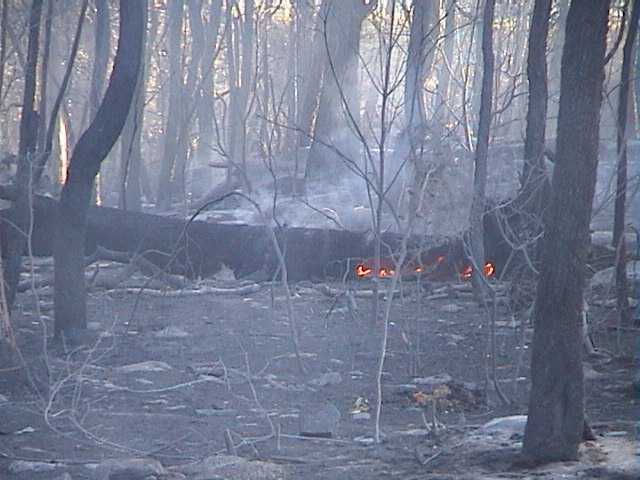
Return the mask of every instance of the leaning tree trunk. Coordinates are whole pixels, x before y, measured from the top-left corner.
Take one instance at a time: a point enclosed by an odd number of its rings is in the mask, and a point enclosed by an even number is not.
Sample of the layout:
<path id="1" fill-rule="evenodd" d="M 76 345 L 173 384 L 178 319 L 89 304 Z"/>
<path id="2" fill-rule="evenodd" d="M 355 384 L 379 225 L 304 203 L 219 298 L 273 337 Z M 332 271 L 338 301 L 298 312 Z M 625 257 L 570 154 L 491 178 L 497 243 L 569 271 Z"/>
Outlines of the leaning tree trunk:
<path id="1" fill-rule="evenodd" d="M 94 37 L 95 42 L 94 47 L 94 56 L 89 98 L 88 110 L 89 114 L 88 123 L 92 122 L 99 107 L 99 103 L 103 92 L 106 79 L 110 49 L 110 12 L 108 0 L 96 0 L 96 17 Z M 105 192 L 106 187 L 105 176 L 106 174 L 99 175 L 95 187 L 95 201 L 99 202 L 100 198 Z"/>
<path id="2" fill-rule="evenodd" d="M 532 387 L 529 402 L 529 412 L 523 447 L 524 455 L 534 461 L 577 460 L 578 446 L 583 437 L 584 413 L 581 318 L 585 280 L 585 260 L 589 245 L 589 230 L 596 179 L 599 135 L 599 117 L 602 95 L 609 1 L 597 0 L 573 0 L 568 14 L 561 72 L 561 88 L 556 151 L 556 164 L 553 175 L 551 200 L 545 218 L 545 233 L 542 243 L 542 260 L 535 307 L 535 319 L 531 366 Z"/>
<path id="3" fill-rule="evenodd" d="M 623 49 L 623 59 L 619 95 L 617 121 L 617 154 L 618 160 L 615 204 L 614 209 L 613 246 L 616 250 L 616 286 L 617 306 L 621 324 L 630 324 L 631 314 L 629 305 L 626 266 L 625 220 L 626 208 L 627 180 L 627 149 L 628 131 L 627 125 L 629 117 L 629 108 L 631 96 L 631 71 L 633 64 L 633 51 L 637 33 L 640 14 L 640 7 L 639 2 L 635 0 L 632 7 L 629 28 Z"/>
<path id="4" fill-rule="evenodd" d="M 27 53 L 27 61 L 25 66 L 23 99 L 19 131 L 20 131 L 17 172 L 15 181 L 18 193 L 13 205 L 12 226 L 4 251 L 5 259 L 3 263 L 7 305 L 10 310 L 14 300 L 22 263 L 22 255 L 25 243 L 29 240 L 23 236 L 29 232 L 31 220 L 30 203 L 32 176 L 32 166 L 36 152 L 37 140 L 38 114 L 34 111 L 39 43 L 40 24 L 43 0 L 33 0 L 30 11 L 28 25 L 29 29 Z"/>
<path id="5" fill-rule="evenodd" d="M 495 7 L 495 0 L 486 0 L 483 17 L 482 36 L 482 45 L 483 67 L 479 117 L 478 137 L 475 154 L 474 183 L 474 188 L 470 214 L 470 246 L 474 267 L 472 276 L 474 292 L 478 298 L 482 297 L 485 290 L 485 281 L 483 277 L 483 270 L 485 262 L 485 252 L 483 236 L 483 218 L 485 211 L 485 198 L 487 175 L 487 166 L 488 148 L 492 114 L 493 82 L 494 73 L 493 30 L 493 23 Z"/>
<path id="6" fill-rule="evenodd" d="M 86 289 L 84 273 L 84 250 L 87 216 L 93 183 L 103 161 L 121 133 L 131 105 L 141 63 L 144 25 L 144 3 L 127 0 L 120 0 L 120 18 L 118 46 L 109 83 L 102 102 L 92 122 L 79 140 L 73 153 L 66 182 L 61 193 L 54 247 L 55 285 L 54 303 L 55 309 L 55 323 L 54 328 L 56 337 L 73 337 L 86 327 Z"/>

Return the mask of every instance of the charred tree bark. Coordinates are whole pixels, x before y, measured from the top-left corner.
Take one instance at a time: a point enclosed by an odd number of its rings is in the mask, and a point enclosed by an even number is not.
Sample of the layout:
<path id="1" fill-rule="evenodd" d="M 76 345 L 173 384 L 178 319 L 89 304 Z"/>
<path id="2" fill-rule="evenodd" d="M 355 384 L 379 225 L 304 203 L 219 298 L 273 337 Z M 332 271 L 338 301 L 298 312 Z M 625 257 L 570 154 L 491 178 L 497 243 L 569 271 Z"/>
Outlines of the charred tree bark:
<path id="1" fill-rule="evenodd" d="M 44 133 L 44 142 L 41 150 L 39 149 L 35 164 L 33 170 L 33 186 L 37 187 L 50 156 L 53 148 L 53 140 L 56 130 L 56 121 L 68 87 L 71 81 L 71 77 L 74 67 L 80 43 L 85 16 L 88 5 L 88 0 L 84 0 L 81 7 L 74 39 L 64 75 L 58 93 L 52 106 L 48 126 Z M 41 122 L 42 126 L 46 122 Z"/>
<path id="2" fill-rule="evenodd" d="M 12 215 L 13 225 L 8 229 L 10 233 L 7 240 L 4 253 L 5 257 L 3 263 L 7 305 L 10 310 L 14 301 L 22 263 L 22 255 L 25 243 L 29 240 L 24 236 L 29 234 L 31 219 L 30 202 L 32 187 L 32 178 L 33 164 L 37 146 L 37 130 L 39 122 L 37 113 L 34 109 L 35 101 L 37 70 L 41 16 L 43 0 L 33 0 L 30 11 L 28 25 L 29 29 L 27 53 L 27 59 L 25 67 L 23 99 L 20 123 L 20 131 L 18 161 L 15 183 L 17 191 L 17 197 L 14 201 Z"/>
<path id="3" fill-rule="evenodd" d="M 39 91 L 39 113 L 40 111 L 38 130 L 38 142 L 37 151 L 42 153 L 45 149 L 46 137 L 47 100 L 48 75 L 48 71 L 51 48 L 51 44 L 53 8 L 54 1 L 50 0 L 47 3 L 47 10 L 45 20 L 45 30 L 41 68 Z"/>
<path id="4" fill-rule="evenodd" d="M 106 80 L 110 46 L 110 17 L 109 4 L 108 0 L 95 0 L 96 10 L 94 56 L 89 98 L 89 122 L 93 121 L 100 105 L 100 100 L 104 89 L 104 85 Z"/>
<path id="5" fill-rule="evenodd" d="M 599 134 L 599 117 L 604 76 L 604 61 L 608 19 L 609 2 L 600 0 L 573 0 L 567 17 L 566 38 L 562 60 L 561 91 L 555 166 L 552 182 L 552 196 L 545 219 L 545 233 L 542 243 L 542 260 L 535 307 L 535 322 L 531 366 L 532 386 L 523 449 L 524 456 L 536 462 L 575 460 L 578 456 L 578 446 L 583 437 L 584 417 L 581 316 L 585 283 L 585 261 L 589 244 L 589 227 L 596 180 Z"/>
<path id="6" fill-rule="evenodd" d="M 131 105 L 141 63 L 144 22 L 144 3 L 120 0 L 120 20 L 118 46 L 113 68 L 106 92 L 94 119 L 77 143 L 72 156 L 66 181 L 61 194 L 54 246 L 55 286 L 54 302 L 55 310 L 55 337 L 63 336 L 72 338 L 86 328 L 86 289 L 84 273 L 84 251 L 87 217 L 91 196 L 92 185 L 103 161 L 121 133 Z"/>
<path id="7" fill-rule="evenodd" d="M 215 274 L 223 264 L 232 269 L 238 278 L 254 274 L 256 279 L 271 280 L 280 267 L 266 227 L 258 225 L 241 225 L 209 223 L 195 219 L 190 222 L 184 220 L 112 208 L 91 206 L 88 210 L 84 250 L 85 256 L 92 257 L 98 247 L 134 255 L 140 255 L 166 271 L 194 278 L 206 277 Z M 342 278 L 346 272 L 354 276 L 358 260 L 375 258 L 375 240 L 367 233 L 301 227 L 279 229 L 276 234 L 286 252 L 287 277 L 293 281 L 313 279 Z M 456 279 L 469 263 L 462 240 L 412 236 L 408 241 L 409 258 L 425 268 L 421 274 L 423 278 Z M 34 228 L 32 240 L 33 255 L 50 256 L 53 251 L 53 239 L 57 223 L 58 202 L 48 197 L 36 196 L 34 200 Z M 500 241 L 500 229 L 495 215 L 487 214 L 484 219 L 486 257 L 494 263 L 497 275 L 501 274 L 510 253 Z M 405 235 L 384 232 L 381 236 L 385 247 L 383 255 L 398 251 Z M 0 185 L 0 198 L 12 199 L 14 191 Z M 5 231 L 0 229 L 0 243 L 4 245 Z M 1 222 L 7 213 L 0 211 Z"/>
<path id="8" fill-rule="evenodd" d="M 227 171 L 227 188 L 231 189 L 242 187 L 247 191 L 251 192 L 251 184 L 247 175 L 246 168 L 248 153 L 247 130 L 247 124 L 249 104 L 249 98 L 254 81 L 254 74 L 255 4 L 254 0 L 248 0 L 244 2 L 244 11 L 240 18 L 235 19 L 231 9 L 240 8 L 236 0 L 227 6 L 227 39 L 228 67 L 230 83 L 230 94 L 227 130 L 227 152 L 229 164 Z"/>
<path id="9" fill-rule="evenodd" d="M 479 298 L 483 297 L 486 289 L 483 277 L 483 269 L 485 262 L 485 256 L 483 224 L 483 217 L 485 213 L 487 170 L 488 147 L 492 116 L 493 86 L 494 75 L 493 24 L 495 5 L 495 0 L 486 0 L 483 17 L 482 38 L 482 48 L 483 66 L 478 135 L 475 153 L 474 170 L 474 188 L 470 214 L 470 232 L 471 254 L 474 265 L 472 277 L 475 295 Z"/>
<path id="10" fill-rule="evenodd" d="M 441 124 L 445 125 L 449 122 L 450 116 L 450 110 L 452 107 L 452 96 L 450 92 L 451 86 L 451 69 L 453 64 L 456 32 L 456 8 L 457 10 L 456 0 L 448 0 L 446 3 L 446 13 L 442 54 L 442 63 L 438 83 L 438 91 L 440 98 L 439 115 Z"/>
<path id="11" fill-rule="evenodd" d="M 360 141 L 352 132 L 360 128 L 359 89 L 358 66 L 362 23 L 376 2 L 365 3 L 361 0 L 327 0 L 327 7 L 321 22 L 321 41 L 325 50 L 323 81 L 312 142 L 308 157 L 305 177 L 309 180 L 326 179 L 334 181 L 342 176 L 341 172 L 348 172 L 344 161 L 329 145 L 339 150 L 350 162 L 358 162 Z"/>
<path id="12" fill-rule="evenodd" d="M 8 5 L 7 0 L 2 0 L 2 3 L 0 5 L 1 10 L 0 17 L 0 102 L 3 97 L 4 74 L 5 72 L 6 47 L 8 12 Z"/>
<path id="13" fill-rule="evenodd" d="M 144 119 L 145 89 L 146 79 L 146 68 L 147 60 L 141 64 L 138 74 L 132 107 L 129 111 L 125 125 L 122 132 L 121 141 L 121 146 L 119 198 L 119 208 L 125 210 L 140 211 L 142 207 L 141 177 L 140 173 L 142 162 L 142 134 Z M 148 59 L 146 43 L 147 39 L 147 27 L 143 32 L 143 57 Z M 144 23 L 146 27 L 146 15 L 145 15 Z M 142 0 L 147 6 L 147 0 Z"/>
<path id="14" fill-rule="evenodd" d="M 88 123 L 91 123 L 97 112 L 104 89 L 107 73 L 108 62 L 110 50 L 110 10 L 108 0 L 95 0 L 96 6 L 96 17 L 94 37 L 94 57 L 92 74 L 90 87 L 88 111 Z M 95 196 L 94 201 L 98 202 L 103 195 L 105 194 L 108 182 L 106 181 L 105 174 L 99 174 L 95 187 Z"/>
<path id="15" fill-rule="evenodd" d="M 408 141 L 410 166 L 412 170 L 411 194 L 409 198 L 409 223 L 413 224 L 413 219 L 420 214 L 422 206 L 422 193 L 426 187 L 428 167 L 432 156 L 425 153 L 428 128 L 424 88 L 426 78 L 432 68 L 439 28 L 437 28 L 438 16 L 440 9 L 440 0 L 431 2 L 414 1 L 412 7 L 411 23 L 407 59 L 407 65 L 405 85 L 404 89 L 406 133 Z"/>
<path id="16" fill-rule="evenodd" d="M 621 324 L 629 324 L 631 320 L 631 312 L 628 297 L 628 287 L 626 267 L 625 219 L 626 213 L 627 179 L 627 150 L 628 134 L 629 106 L 631 102 L 631 72 L 633 64 L 633 51 L 638 29 L 638 23 L 640 16 L 640 3 L 636 0 L 632 4 L 631 17 L 629 23 L 629 28 L 623 49 L 623 59 L 619 95 L 617 119 L 617 170 L 616 193 L 614 210 L 613 245 L 617 252 L 616 269 L 616 288 L 617 306 Z"/>
<path id="17" fill-rule="evenodd" d="M 201 167 L 207 165 L 213 151 L 212 146 L 215 142 L 214 127 L 214 99 L 213 95 L 215 83 L 215 69 L 213 65 L 220 46 L 219 32 L 222 15 L 222 1 L 212 1 L 209 10 L 208 21 L 205 26 L 204 39 L 206 47 L 202 59 L 202 84 L 197 93 L 198 97 L 196 111 L 198 123 L 198 138 L 194 155 L 196 165 Z M 206 72 L 204 68 L 212 68 Z"/>
<path id="18" fill-rule="evenodd" d="M 183 110 L 181 103 L 183 99 L 182 58 L 182 51 L 181 44 L 183 25 L 183 11 L 184 5 L 181 0 L 169 0 L 168 5 L 168 36 L 169 76 L 169 103 L 164 142 L 164 150 L 160 167 L 156 199 L 156 207 L 161 210 L 165 210 L 170 206 L 172 197 L 171 184 L 171 179 L 174 171 L 179 144 L 180 131 L 183 120 L 182 116 Z"/>
<path id="19" fill-rule="evenodd" d="M 324 20 L 328 6 L 330 0 L 322 0 L 319 13 L 315 15 L 315 20 L 312 31 L 312 39 L 311 46 L 306 46 L 306 57 L 299 48 L 298 63 L 300 67 L 300 74 L 296 125 L 298 136 L 297 147 L 301 148 L 310 146 L 312 142 L 312 135 L 315 115 L 317 111 L 319 97 L 321 89 L 324 69 L 323 68 L 325 55 L 324 32 Z M 303 9 L 308 9 L 308 2 L 299 0 L 300 7 L 301 21 L 301 29 L 308 28 L 311 36 L 311 13 Z"/>
<path id="20" fill-rule="evenodd" d="M 180 201 L 186 201 L 185 177 L 189 152 L 189 139 L 196 106 L 197 96 L 190 94 L 195 91 L 200 83 L 201 64 L 204 52 L 204 29 L 202 21 L 202 0 L 196 0 L 188 2 L 188 18 L 192 41 L 191 40 L 190 62 L 187 69 L 185 88 L 185 94 L 181 103 L 182 113 L 182 123 L 179 127 L 179 136 L 174 170 L 171 180 L 171 194 L 177 195 Z"/>
<path id="21" fill-rule="evenodd" d="M 521 179 L 521 190 L 519 194 L 526 213 L 531 219 L 530 223 L 535 233 L 541 229 L 541 215 L 548 198 L 549 188 L 544 160 L 546 122 L 547 116 L 547 101 L 548 93 L 546 51 L 552 0 L 536 0 L 531 21 L 528 44 L 527 73 L 529 85 L 529 92 L 523 169 Z"/>

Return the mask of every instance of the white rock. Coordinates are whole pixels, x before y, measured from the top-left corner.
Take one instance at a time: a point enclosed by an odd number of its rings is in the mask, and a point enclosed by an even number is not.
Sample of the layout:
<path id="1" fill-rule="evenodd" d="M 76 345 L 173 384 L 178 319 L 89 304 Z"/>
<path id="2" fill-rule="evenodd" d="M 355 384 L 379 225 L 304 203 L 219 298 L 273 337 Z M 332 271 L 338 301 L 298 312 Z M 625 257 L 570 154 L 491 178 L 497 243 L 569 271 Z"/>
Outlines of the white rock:
<path id="1" fill-rule="evenodd" d="M 452 304 L 447 304 L 442 306 L 440 309 L 442 312 L 453 313 L 457 313 L 463 310 L 463 307 L 461 307 L 455 304 L 451 303 Z"/>
<path id="2" fill-rule="evenodd" d="M 527 420 L 527 415 L 514 415 L 516 416 L 499 417 L 488 422 L 481 427 L 481 431 L 488 434 L 493 434 L 504 435 L 509 437 L 515 434 L 520 435 L 524 435 L 524 432 Z"/>
<path id="3" fill-rule="evenodd" d="M 328 372 L 323 374 L 319 377 L 309 382 L 313 385 L 322 387 L 328 385 L 336 385 L 342 383 L 342 377 L 340 373 L 336 372 Z"/>
<path id="4" fill-rule="evenodd" d="M 112 459 L 106 460 L 97 465 L 87 466 L 94 470 L 96 474 L 93 478 L 104 479 L 125 479 L 136 480 L 157 475 L 158 476 L 166 476 L 168 472 L 166 470 L 159 461 L 151 458 L 125 458 L 121 459 Z"/>
<path id="5" fill-rule="evenodd" d="M 117 368 L 117 370 L 127 373 L 136 372 L 158 372 L 171 370 L 173 368 L 165 362 L 159 361 L 152 361 L 148 361 L 125 365 Z"/>
<path id="6" fill-rule="evenodd" d="M 19 473 L 28 472 L 43 472 L 52 471 L 58 468 L 65 467 L 65 464 L 45 462 L 29 461 L 17 460 L 10 463 L 8 467 L 8 471 L 15 474 Z"/>
<path id="7" fill-rule="evenodd" d="M 153 336 L 160 338 L 185 338 L 191 336 L 191 334 L 182 329 L 178 327 L 173 326 L 169 326 L 153 333 Z"/>
<path id="8" fill-rule="evenodd" d="M 241 457 L 226 455 L 217 455 L 204 458 L 202 461 L 174 468 L 184 474 L 191 480 L 208 480 L 214 478 L 225 478 L 237 480 L 280 480 L 287 477 L 285 475 L 285 470 L 282 466 L 267 462 L 257 461 L 249 461 Z"/>

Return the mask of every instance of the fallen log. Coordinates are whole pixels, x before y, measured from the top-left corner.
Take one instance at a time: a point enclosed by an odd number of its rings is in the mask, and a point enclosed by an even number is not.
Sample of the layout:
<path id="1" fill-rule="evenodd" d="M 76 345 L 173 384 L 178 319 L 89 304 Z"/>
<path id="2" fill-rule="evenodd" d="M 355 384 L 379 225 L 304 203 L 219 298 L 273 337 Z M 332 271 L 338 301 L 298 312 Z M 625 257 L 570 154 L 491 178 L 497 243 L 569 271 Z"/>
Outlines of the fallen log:
<path id="1" fill-rule="evenodd" d="M 168 272 L 195 278 L 212 276 L 225 264 L 238 277 L 252 276 L 256 280 L 271 279 L 278 271 L 278 264 L 272 243 L 264 226 L 219 224 L 195 220 L 191 222 L 185 220 L 106 207 L 91 207 L 88 214 L 87 235 L 85 255 L 90 258 L 100 248 L 137 255 Z M 276 235 L 285 255 L 288 276 L 291 280 L 335 278 L 353 274 L 358 261 L 372 257 L 374 250 L 373 239 L 367 233 L 315 228 L 288 227 L 276 230 Z M 431 278 L 456 278 L 461 270 L 466 258 L 462 238 L 448 239 L 419 236 L 409 238 L 410 261 L 416 264 L 434 266 L 429 272 Z M 34 227 L 31 240 L 31 251 L 36 256 L 51 256 L 57 213 L 57 202 L 49 197 L 35 196 L 34 201 Z M 486 252 L 499 270 L 508 256 L 503 244 L 496 240 L 500 235 L 491 221 L 486 220 Z M 384 255 L 389 256 L 400 248 L 402 235 L 386 232 L 383 236 Z M 3 227 L 0 231 L 0 237 L 4 239 L 11 227 L 11 210 L 3 210 L 0 214 Z M 7 193 L 0 188 L 0 197 Z"/>

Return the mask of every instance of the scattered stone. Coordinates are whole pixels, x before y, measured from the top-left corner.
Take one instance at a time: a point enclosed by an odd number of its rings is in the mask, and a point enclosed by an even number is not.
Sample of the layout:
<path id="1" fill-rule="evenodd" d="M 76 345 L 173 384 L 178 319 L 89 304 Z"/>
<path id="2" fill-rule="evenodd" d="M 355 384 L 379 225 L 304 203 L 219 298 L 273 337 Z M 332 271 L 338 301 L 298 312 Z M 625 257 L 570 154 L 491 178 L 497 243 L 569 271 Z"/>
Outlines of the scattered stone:
<path id="1" fill-rule="evenodd" d="M 250 461 L 238 456 L 224 455 L 217 455 L 204 458 L 202 461 L 190 464 L 174 467 L 175 470 L 186 475 L 191 480 L 206 480 L 223 479 L 246 480 L 280 480 L 286 477 L 286 472 L 283 466 L 272 463 L 261 461 Z"/>
<path id="2" fill-rule="evenodd" d="M 33 427 L 29 426 L 27 426 L 13 433 L 16 435 L 19 435 L 27 433 L 33 433 L 36 431 Z"/>
<path id="3" fill-rule="evenodd" d="M 106 460 L 99 464 L 89 467 L 95 469 L 95 478 L 113 480 L 146 480 L 155 476 L 166 476 L 168 472 L 159 461 L 151 458 L 125 458 L 123 459 L 112 459 Z"/>
<path id="4" fill-rule="evenodd" d="M 595 273 L 591 279 L 590 283 L 590 287 L 593 291 L 598 290 L 606 290 L 612 287 L 614 284 L 615 267 L 609 267 Z M 632 286 L 640 281 L 640 262 L 638 261 L 627 263 L 627 275 L 630 286 Z"/>
<path id="5" fill-rule="evenodd" d="M 368 420 L 371 418 L 371 414 L 367 412 L 354 412 L 356 413 L 352 413 L 352 419 L 357 421 L 362 420 Z"/>
<path id="6" fill-rule="evenodd" d="M 67 472 L 64 473 L 64 474 L 52 480 L 73 480 L 71 475 Z"/>
<path id="7" fill-rule="evenodd" d="M 629 432 L 625 431 L 611 431 L 604 433 L 604 436 L 609 437 L 625 437 L 629 435 Z"/>
<path id="8" fill-rule="evenodd" d="M 527 420 L 527 415 L 515 415 L 513 416 L 501 417 L 493 419 L 482 426 L 480 430 L 484 433 L 497 436 L 503 436 L 508 438 L 517 437 L 519 438 L 524 436 L 524 432 Z"/>
<path id="9" fill-rule="evenodd" d="M 600 304 L 601 305 L 607 308 L 616 308 L 617 306 L 617 299 L 615 298 L 611 298 Z M 638 302 L 636 299 L 632 297 L 628 297 L 628 301 L 630 308 L 636 308 L 638 304 Z"/>
<path id="10" fill-rule="evenodd" d="M 606 376 L 605 375 L 599 372 L 598 372 L 592 368 L 590 364 L 583 364 L 584 379 L 588 381 L 591 381 L 600 379 Z"/>
<path id="11" fill-rule="evenodd" d="M 27 472 L 31 472 L 35 473 L 52 471 L 58 468 L 65 467 L 65 464 L 52 462 L 24 461 L 25 460 L 15 460 L 10 463 L 8 467 L 8 472 L 15 474 Z"/>
<path id="12" fill-rule="evenodd" d="M 304 436 L 315 437 L 330 438 L 336 433 L 341 415 L 339 410 L 332 403 L 325 403 L 307 406 L 305 411 L 301 412 L 299 421 L 300 425 L 300 435 Z"/>
<path id="13" fill-rule="evenodd" d="M 463 310 L 463 307 L 461 307 L 455 304 L 451 303 L 452 304 L 447 304 L 442 306 L 440 309 L 442 312 L 453 313 L 457 313 Z"/>
<path id="14" fill-rule="evenodd" d="M 340 373 L 336 372 L 328 372 L 323 374 L 319 377 L 311 381 L 310 383 L 315 386 L 323 387 L 329 385 L 339 385 L 342 381 L 342 377 Z"/>
<path id="15" fill-rule="evenodd" d="M 153 336 L 157 338 L 185 338 L 191 336 L 191 334 L 180 328 L 175 326 L 168 326 L 153 333 Z"/>
<path id="16" fill-rule="evenodd" d="M 362 445 L 371 445 L 375 443 L 375 439 L 373 437 L 363 436 L 359 436 L 354 438 L 354 442 L 358 443 Z"/>
<path id="17" fill-rule="evenodd" d="M 440 374 L 428 377 L 418 377 L 413 379 L 411 383 L 417 384 L 421 386 L 427 386 L 436 387 L 442 385 L 449 384 L 453 380 L 451 376 L 445 373 Z"/>
<path id="18" fill-rule="evenodd" d="M 191 365 L 187 367 L 187 371 L 195 375 L 200 376 L 210 376 L 219 378 L 226 376 L 226 371 L 224 365 L 219 362 L 214 363 L 208 363 Z"/>
<path id="19" fill-rule="evenodd" d="M 236 410 L 228 409 L 206 408 L 202 409 L 195 409 L 196 414 L 203 416 L 216 416 L 231 415 L 236 413 Z"/>
<path id="20" fill-rule="evenodd" d="M 126 365 L 118 367 L 117 370 L 125 373 L 140 372 L 159 372 L 171 370 L 173 368 L 165 362 L 159 361 L 152 361 L 148 361 L 131 364 Z"/>
<path id="21" fill-rule="evenodd" d="M 417 428 L 419 429 L 412 429 L 399 431 L 398 434 L 404 436 L 409 436 L 413 437 L 426 436 L 430 435 L 432 433 L 431 430 L 427 429 L 421 429 Z"/>

